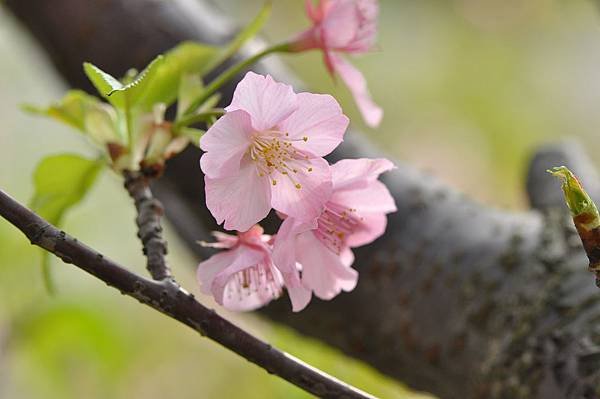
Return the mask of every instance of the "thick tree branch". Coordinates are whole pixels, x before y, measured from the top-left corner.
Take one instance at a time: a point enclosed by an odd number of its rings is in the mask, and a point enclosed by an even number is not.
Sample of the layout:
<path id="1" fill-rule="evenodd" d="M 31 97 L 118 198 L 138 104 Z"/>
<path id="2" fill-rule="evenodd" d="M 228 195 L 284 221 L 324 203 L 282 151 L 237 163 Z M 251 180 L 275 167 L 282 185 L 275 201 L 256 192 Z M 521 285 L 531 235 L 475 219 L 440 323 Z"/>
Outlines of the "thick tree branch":
<path id="1" fill-rule="evenodd" d="M 520 213 L 500 211 L 478 205 L 432 178 L 402 164 L 397 172 L 386 178 L 400 210 L 390 218 L 386 237 L 356 252 L 356 265 L 361 275 L 357 289 L 330 302 L 313 301 L 308 309 L 293 318 L 284 300 L 267 307 L 265 314 L 334 346 L 419 389 L 428 390 L 444 398 L 526 398 L 549 399 L 600 398 L 600 297 L 587 269 L 587 259 L 564 206 L 558 200 L 558 186 L 554 183 L 537 184 L 539 173 L 531 174 L 530 199 L 538 210 Z M 210 0 L 189 0 L 204 6 L 204 12 L 190 13 L 185 0 L 166 2 L 147 0 L 106 0 L 102 2 L 7 0 L 7 5 L 38 36 L 69 82 L 81 88 L 83 76 L 78 68 L 87 59 L 118 75 L 132 66 L 141 67 L 160 52 L 182 40 L 218 41 L 228 36 L 219 14 L 209 7 Z M 200 250 L 193 244 L 217 226 L 202 204 L 202 177 L 190 178 L 190 170 L 198 170 L 199 151 L 190 149 L 169 162 L 164 178 L 154 189 L 166 205 L 167 214 L 192 250 Z M 352 131 L 333 158 L 372 156 L 369 145 Z M 272 74 L 290 82 L 294 77 L 269 69 Z M 228 100 L 233 84 L 224 90 L 224 101 Z M 541 200 L 552 195 L 552 201 Z"/>
<path id="2" fill-rule="evenodd" d="M 152 308 L 190 327 L 201 334 L 217 342 L 266 370 L 319 397 L 330 398 L 371 398 L 373 397 L 339 381 L 328 375 L 305 364 L 286 353 L 280 351 L 254 337 L 221 317 L 195 300 L 194 297 L 169 280 L 159 282 L 148 280 L 133 273 L 53 226 L 0 190 L 0 215 L 24 233 L 32 243 L 52 253 L 68 264 L 72 264 L 103 281 L 108 285 Z"/>
<path id="3" fill-rule="evenodd" d="M 149 185 L 149 178 L 141 172 L 135 172 L 127 171 L 125 174 L 125 181 L 124 186 L 133 200 L 137 211 L 136 223 L 138 227 L 138 234 L 143 246 L 143 252 L 147 259 L 147 269 L 154 280 L 160 281 L 171 277 L 171 272 L 169 267 L 166 262 L 167 244 L 162 235 L 163 230 L 161 224 L 161 218 L 164 212 L 163 204 L 157 199 L 153 195 Z"/>

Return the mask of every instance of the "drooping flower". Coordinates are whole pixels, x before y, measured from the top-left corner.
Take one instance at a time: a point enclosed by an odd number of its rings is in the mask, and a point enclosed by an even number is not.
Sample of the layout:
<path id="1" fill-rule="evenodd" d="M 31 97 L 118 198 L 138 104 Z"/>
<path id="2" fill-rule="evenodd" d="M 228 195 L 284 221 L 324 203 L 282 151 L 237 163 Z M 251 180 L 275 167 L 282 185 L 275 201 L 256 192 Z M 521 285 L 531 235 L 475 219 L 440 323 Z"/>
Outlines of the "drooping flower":
<path id="1" fill-rule="evenodd" d="M 331 193 L 331 172 L 328 164 L 322 157 L 328 154 L 342 141 L 348 122 L 336 100 L 332 96 L 307 93 L 296 94 L 290 86 L 276 82 L 269 76 L 263 76 L 249 72 L 238 85 L 226 114 L 217 121 L 200 140 L 200 146 L 205 152 L 201 158 L 200 164 L 205 176 L 206 204 L 219 225 L 224 222 L 225 229 L 245 231 L 265 217 L 272 208 L 301 220 L 312 220 L 320 214 Z"/>
<path id="2" fill-rule="evenodd" d="M 319 0 L 317 5 L 311 0 L 305 0 L 307 15 L 312 20 L 313 26 L 298 36 L 291 45 L 291 51 L 303 51 L 313 49 L 319 49 L 323 51 L 325 64 L 332 76 L 339 75 L 351 92 L 364 119 L 369 126 L 374 127 L 379 125 L 383 116 L 383 111 L 372 99 L 365 79 L 361 72 L 345 59 L 341 54 L 361 54 L 370 50 L 375 43 L 377 31 L 377 22 L 379 10 L 378 0 Z"/>
<path id="3" fill-rule="evenodd" d="M 333 192 L 322 214 L 313 222 L 303 222 L 289 216 L 285 218 L 275 239 L 273 254 L 273 260 L 279 267 L 288 268 L 300 264 L 302 285 L 321 299 L 330 300 L 342 291 L 351 291 L 357 283 L 358 273 L 350 267 L 354 260 L 351 248 L 367 244 L 373 241 L 384 233 L 387 222 L 386 214 L 397 210 L 394 201 L 385 185 L 376 179 L 380 174 L 393 168 L 393 163 L 384 159 L 351 159 L 339 161 L 332 166 Z"/>
<path id="4" fill-rule="evenodd" d="M 263 233 L 263 229 L 256 224 L 248 231 L 234 236 L 217 232 L 213 233 L 217 239 L 216 243 L 201 243 L 204 245 L 225 250 L 214 255 L 207 260 L 200 263 L 197 270 L 197 279 L 203 293 L 213 296 L 218 303 L 228 309 L 238 311 L 247 311 L 256 309 L 279 297 L 285 284 L 291 287 L 288 291 L 293 304 L 307 302 L 306 298 L 309 293 L 302 289 L 297 272 L 283 274 L 273 263 L 271 255 L 272 245 L 272 237 Z"/>

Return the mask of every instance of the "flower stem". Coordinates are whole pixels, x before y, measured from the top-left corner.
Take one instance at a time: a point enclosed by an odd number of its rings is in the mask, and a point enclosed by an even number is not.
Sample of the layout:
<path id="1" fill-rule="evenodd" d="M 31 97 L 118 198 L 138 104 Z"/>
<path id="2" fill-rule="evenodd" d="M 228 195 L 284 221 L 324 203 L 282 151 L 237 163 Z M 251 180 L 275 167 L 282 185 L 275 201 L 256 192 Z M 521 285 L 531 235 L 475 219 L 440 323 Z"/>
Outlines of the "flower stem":
<path id="1" fill-rule="evenodd" d="M 190 115 L 219 89 L 226 83 L 243 71 L 264 57 L 274 53 L 284 53 L 290 51 L 290 43 L 283 43 L 281 44 L 272 46 L 258 53 L 253 56 L 230 67 L 213 80 L 205 89 L 201 95 L 190 104 L 184 113 L 184 115 Z"/>

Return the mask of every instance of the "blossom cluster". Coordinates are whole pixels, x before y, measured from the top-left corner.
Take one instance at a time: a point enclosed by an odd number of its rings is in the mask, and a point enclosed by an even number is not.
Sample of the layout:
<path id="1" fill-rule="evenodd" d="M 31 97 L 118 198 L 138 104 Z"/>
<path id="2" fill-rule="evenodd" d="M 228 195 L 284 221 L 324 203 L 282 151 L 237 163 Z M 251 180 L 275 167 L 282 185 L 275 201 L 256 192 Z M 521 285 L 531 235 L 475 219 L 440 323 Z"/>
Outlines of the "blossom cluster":
<path id="1" fill-rule="evenodd" d="M 344 159 L 330 166 L 325 159 L 342 141 L 349 122 L 337 101 L 330 95 L 294 92 L 291 86 L 277 82 L 271 77 L 249 72 L 238 85 L 225 114 L 201 137 L 200 146 L 204 152 L 199 163 L 205 176 L 206 204 L 216 221 L 227 230 L 237 231 L 236 236 L 215 232 L 216 243 L 202 244 L 223 250 L 199 265 L 197 275 L 202 291 L 213 295 L 217 302 L 231 310 L 252 310 L 264 305 L 287 290 L 294 312 L 304 309 L 314 295 L 326 301 L 344 291 L 351 291 L 357 285 L 358 273 L 351 266 L 354 260 L 352 248 L 370 243 L 384 233 L 388 214 L 396 210 L 393 198 L 378 177 L 395 166 L 387 159 Z M 325 63 L 332 76 L 339 75 L 350 89 L 367 124 L 377 127 L 382 117 L 382 110 L 372 101 L 363 75 L 343 58 L 343 54 L 360 54 L 370 50 L 375 42 L 378 5 L 377 0 L 318 0 L 306 0 L 306 11 L 313 25 L 290 42 L 288 50 L 294 52 L 316 49 L 323 51 Z M 276 235 L 270 236 L 257 224 L 273 210 L 282 221 Z"/>
<path id="2" fill-rule="evenodd" d="M 205 176 L 206 204 L 218 224 L 224 223 L 225 229 L 238 231 L 237 235 L 215 233 L 218 242 L 206 245 L 224 249 L 199 265 L 197 276 L 203 292 L 213 295 L 217 302 L 232 310 L 253 310 L 280 296 L 285 286 L 295 311 L 302 310 L 309 302 L 313 294 L 322 299 L 331 299 L 342 291 L 351 291 L 357 283 L 358 274 L 351 266 L 353 259 L 351 248 L 369 243 L 384 233 L 387 214 L 396 210 L 394 201 L 386 187 L 377 179 L 380 174 L 393 168 L 393 163 L 384 159 L 344 159 L 330 166 L 323 157 L 332 152 L 342 141 L 349 122 L 336 100 L 328 95 L 294 92 L 292 87 L 250 71 L 238 85 L 225 115 L 218 120 L 199 141 L 204 153 L 199 161 Z M 259 224 L 272 210 L 283 220 L 276 236 L 265 235 Z"/>

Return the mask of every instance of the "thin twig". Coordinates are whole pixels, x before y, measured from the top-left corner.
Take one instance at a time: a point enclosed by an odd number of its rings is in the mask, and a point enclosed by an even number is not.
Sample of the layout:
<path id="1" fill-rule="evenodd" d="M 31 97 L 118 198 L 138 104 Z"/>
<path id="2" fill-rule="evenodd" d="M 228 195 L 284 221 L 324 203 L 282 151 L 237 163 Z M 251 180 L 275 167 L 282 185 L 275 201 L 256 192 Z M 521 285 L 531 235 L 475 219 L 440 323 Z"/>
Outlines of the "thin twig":
<path id="1" fill-rule="evenodd" d="M 164 209 L 162 203 L 154 197 L 150 188 L 148 179 L 142 172 L 125 172 L 125 187 L 131 197 L 134 201 L 137 212 L 136 223 L 138 227 L 138 236 L 142 242 L 144 255 L 147 257 L 147 269 L 154 280 L 160 281 L 171 277 L 171 272 L 165 257 L 167 253 L 167 244 L 162 235 L 163 230 L 161 224 L 161 218 L 164 213 Z"/>
<path id="2" fill-rule="evenodd" d="M 156 281 L 149 280 L 130 271 L 58 229 L 0 190 L 0 215 L 24 233 L 32 243 L 52 253 L 62 259 L 64 263 L 72 264 L 103 281 L 108 285 L 152 308 L 190 327 L 201 334 L 217 342 L 255 364 L 316 396 L 326 398 L 374 398 L 369 395 L 336 379 L 265 343 L 221 317 L 195 300 L 194 296 L 188 293 L 170 280 Z"/>

